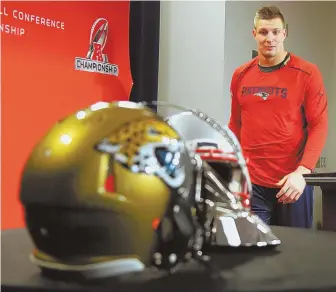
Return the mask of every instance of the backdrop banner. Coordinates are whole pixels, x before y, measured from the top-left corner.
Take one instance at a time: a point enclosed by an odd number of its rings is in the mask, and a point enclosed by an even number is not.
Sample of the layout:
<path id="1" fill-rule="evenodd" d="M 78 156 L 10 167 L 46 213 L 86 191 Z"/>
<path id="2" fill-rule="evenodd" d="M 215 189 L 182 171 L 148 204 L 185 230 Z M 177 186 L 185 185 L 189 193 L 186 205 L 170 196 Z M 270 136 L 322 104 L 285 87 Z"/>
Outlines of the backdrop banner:
<path id="1" fill-rule="evenodd" d="M 128 100 L 132 86 L 129 55 L 129 1 L 97 2 L 77 2 L 73 1 L 61 2 L 31 2 L 1 1 L 1 97 L 2 101 L 1 114 L 2 131 L 1 154 L 2 229 L 15 228 L 24 226 L 22 209 L 19 200 L 19 184 L 23 165 L 33 147 L 52 125 L 66 116 L 82 108 L 99 101 Z"/>

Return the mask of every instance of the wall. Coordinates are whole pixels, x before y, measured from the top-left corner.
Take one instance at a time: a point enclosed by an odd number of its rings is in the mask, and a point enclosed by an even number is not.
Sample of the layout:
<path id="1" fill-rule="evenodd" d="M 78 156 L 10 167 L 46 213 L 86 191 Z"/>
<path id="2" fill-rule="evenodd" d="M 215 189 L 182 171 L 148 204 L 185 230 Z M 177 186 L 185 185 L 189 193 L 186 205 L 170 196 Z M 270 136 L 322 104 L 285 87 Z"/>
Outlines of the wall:
<path id="1" fill-rule="evenodd" d="M 99 101 L 128 100 L 132 82 L 130 71 L 128 44 L 129 8 L 129 2 L 77 2 L 73 1 L 61 2 L 14 2 L 1 1 L 1 97 L 2 101 L 1 108 L 1 201 L 2 229 L 22 227 L 24 223 L 19 198 L 20 177 L 23 166 L 30 152 L 35 144 L 57 121 L 81 108 Z M 76 58 L 81 58 L 81 64 L 95 64 L 106 65 L 100 53 L 106 55 L 111 68 L 112 64 L 118 66 L 118 74 L 113 70 L 108 72 L 113 74 L 75 70 Z M 98 48 L 98 44 L 93 42 L 94 35 L 101 26 L 106 25 L 105 21 L 99 21 L 94 29 L 90 30 L 99 17 L 104 17 L 108 24 L 107 36 L 105 46 L 95 51 L 91 58 L 87 56 L 91 44 Z M 29 21 L 19 20 L 20 15 Z"/>
<path id="2" fill-rule="evenodd" d="M 159 80 L 158 99 L 161 101 L 167 101 L 189 107 L 194 107 L 202 109 L 210 114 L 214 117 L 222 120 L 225 115 L 225 110 L 228 106 L 228 100 L 223 96 L 224 52 L 225 1 L 162 1 L 161 6 L 160 48 L 159 71 Z M 164 110 L 159 109 L 159 112 L 164 113 Z"/>
<path id="3" fill-rule="evenodd" d="M 336 172 L 336 157 L 335 153 L 336 141 L 336 114 L 335 116 L 336 108 L 336 44 L 336 35 L 333 30 L 330 36 L 331 47 L 333 51 L 331 55 L 331 62 L 330 60 L 331 70 L 329 76 L 329 85 L 328 89 L 329 123 L 329 129 L 328 134 L 327 143 L 322 155 L 326 157 L 326 168 L 317 169 L 317 172 Z M 316 221 L 320 221 L 323 225 L 322 214 L 322 203 L 323 199 L 321 189 L 318 187 L 315 188 L 316 198 Z M 336 2 L 330 2 L 332 5 L 329 10 L 330 28 L 335 28 L 335 23 L 333 19 L 336 12 Z"/>
<path id="4" fill-rule="evenodd" d="M 336 49 L 336 34 L 334 31 L 330 38 L 333 43 L 333 62 L 330 63 L 332 67 L 330 77 L 329 75 L 330 80 L 329 95 L 329 123 L 330 125 L 327 145 L 325 150 L 325 154 L 327 158 L 327 163 L 325 171 L 332 172 L 336 172 L 336 157 L 335 153 L 336 141 L 336 131 L 335 127 L 336 123 L 336 114 L 335 116 L 336 108 Z M 335 29 L 335 23 L 333 19 L 336 12 L 336 2 L 331 2 L 333 5 L 333 9 L 330 9 L 330 27 Z"/>

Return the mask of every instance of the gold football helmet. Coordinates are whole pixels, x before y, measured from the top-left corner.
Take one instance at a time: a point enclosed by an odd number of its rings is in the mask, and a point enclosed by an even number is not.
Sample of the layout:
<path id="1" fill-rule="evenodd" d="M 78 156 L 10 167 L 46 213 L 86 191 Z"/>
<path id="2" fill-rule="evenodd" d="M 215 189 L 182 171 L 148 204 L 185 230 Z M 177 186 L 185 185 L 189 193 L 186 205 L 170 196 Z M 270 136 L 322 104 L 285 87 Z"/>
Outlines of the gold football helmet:
<path id="1" fill-rule="evenodd" d="M 195 239 L 199 228 L 195 215 L 193 187 L 193 163 L 185 146 L 178 133 L 153 111 L 141 105 L 130 102 L 101 103 L 79 111 L 59 122 L 37 144 L 24 167 L 21 184 L 20 199 L 24 207 L 26 225 L 36 248 L 30 258 L 45 271 L 78 272 L 86 278 L 93 278 L 143 270 L 147 266 L 153 265 L 165 269 L 170 269 L 191 255 L 195 248 Z"/>

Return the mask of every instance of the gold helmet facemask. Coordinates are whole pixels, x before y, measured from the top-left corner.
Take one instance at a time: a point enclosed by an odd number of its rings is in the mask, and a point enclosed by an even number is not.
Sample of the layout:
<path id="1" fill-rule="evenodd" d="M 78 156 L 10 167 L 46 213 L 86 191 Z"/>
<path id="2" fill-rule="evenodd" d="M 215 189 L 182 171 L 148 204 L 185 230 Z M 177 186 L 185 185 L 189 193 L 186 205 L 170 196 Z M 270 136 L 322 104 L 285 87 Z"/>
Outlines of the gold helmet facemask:
<path id="1" fill-rule="evenodd" d="M 20 199 L 24 207 L 26 225 L 35 247 L 31 258 L 44 272 L 74 277 L 97 278 L 142 270 L 153 265 L 161 269 L 170 270 L 189 258 L 200 254 L 202 243 L 199 239 L 204 233 L 195 212 L 194 181 L 193 176 L 196 165 L 179 134 L 153 111 L 141 105 L 130 102 L 119 102 L 115 103 L 97 103 L 70 116 L 57 123 L 35 146 L 24 167 L 21 182 Z"/>

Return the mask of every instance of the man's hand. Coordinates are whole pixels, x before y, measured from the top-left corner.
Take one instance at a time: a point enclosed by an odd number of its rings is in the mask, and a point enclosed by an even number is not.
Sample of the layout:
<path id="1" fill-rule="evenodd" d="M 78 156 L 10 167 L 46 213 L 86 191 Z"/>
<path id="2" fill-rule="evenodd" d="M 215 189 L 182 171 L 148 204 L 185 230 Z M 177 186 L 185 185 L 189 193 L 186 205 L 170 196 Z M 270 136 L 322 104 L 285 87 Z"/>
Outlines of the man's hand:
<path id="1" fill-rule="evenodd" d="M 303 174 L 307 174 L 311 172 L 310 170 L 301 166 L 299 166 L 297 170 L 287 175 L 280 180 L 277 184 L 281 188 L 276 197 L 280 203 L 286 204 L 289 203 L 293 203 L 297 201 L 299 199 L 303 192 L 306 185 L 306 182 L 303 176 Z"/>

